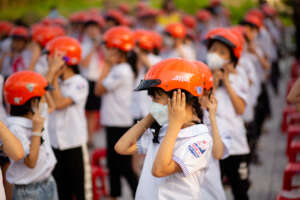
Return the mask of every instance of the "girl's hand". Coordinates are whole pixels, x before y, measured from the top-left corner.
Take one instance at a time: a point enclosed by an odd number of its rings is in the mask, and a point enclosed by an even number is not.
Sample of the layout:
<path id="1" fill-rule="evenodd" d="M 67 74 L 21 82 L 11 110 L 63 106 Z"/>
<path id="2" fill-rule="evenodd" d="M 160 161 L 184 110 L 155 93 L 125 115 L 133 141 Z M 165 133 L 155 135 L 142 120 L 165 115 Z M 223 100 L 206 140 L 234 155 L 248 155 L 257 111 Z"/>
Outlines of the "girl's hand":
<path id="1" fill-rule="evenodd" d="M 217 111 L 217 107 L 218 103 L 216 97 L 212 94 L 208 102 L 208 105 L 207 105 L 209 112 L 210 115 L 215 115 Z"/>
<path id="2" fill-rule="evenodd" d="M 65 62 L 63 59 L 64 53 L 63 53 L 56 51 L 55 51 L 53 56 L 50 56 L 49 59 L 48 63 L 49 65 L 49 69 L 53 71 L 55 73 L 61 69 Z"/>
<path id="3" fill-rule="evenodd" d="M 44 126 L 45 118 L 42 117 L 40 113 L 40 109 L 41 108 L 37 107 L 37 112 L 34 113 L 32 120 L 33 128 L 33 132 L 41 132 Z"/>
<path id="4" fill-rule="evenodd" d="M 173 96 L 171 100 L 169 97 L 168 102 L 168 110 L 169 124 L 174 123 L 178 124 L 182 126 L 185 123 L 187 115 L 186 112 L 186 98 L 185 93 L 181 92 L 181 90 L 179 90 L 173 92 Z"/>

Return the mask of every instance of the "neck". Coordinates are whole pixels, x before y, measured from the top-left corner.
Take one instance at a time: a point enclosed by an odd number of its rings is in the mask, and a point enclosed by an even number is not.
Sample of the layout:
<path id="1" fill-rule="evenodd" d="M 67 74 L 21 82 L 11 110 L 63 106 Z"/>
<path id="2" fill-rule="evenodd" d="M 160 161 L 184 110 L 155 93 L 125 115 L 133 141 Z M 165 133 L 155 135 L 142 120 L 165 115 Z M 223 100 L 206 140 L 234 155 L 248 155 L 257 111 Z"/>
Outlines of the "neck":
<path id="1" fill-rule="evenodd" d="M 73 71 L 69 69 L 65 71 L 63 75 L 63 80 L 66 80 L 70 78 L 75 75 Z"/>

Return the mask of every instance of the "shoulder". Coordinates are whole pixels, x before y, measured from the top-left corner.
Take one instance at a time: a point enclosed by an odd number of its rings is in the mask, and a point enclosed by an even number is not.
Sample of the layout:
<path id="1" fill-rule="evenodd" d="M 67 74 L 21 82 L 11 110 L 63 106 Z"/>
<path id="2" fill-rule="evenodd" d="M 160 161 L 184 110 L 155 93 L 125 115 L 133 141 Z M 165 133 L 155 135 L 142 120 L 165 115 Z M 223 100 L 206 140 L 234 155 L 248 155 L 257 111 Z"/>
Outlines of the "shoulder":
<path id="1" fill-rule="evenodd" d="M 111 72 L 111 73 L 120 75 L 121 76 L 132 75 L 133 73 L 131 68 L 129 64 L 127 63 L 123 63 L 116 65 L 112 67 Z"/>

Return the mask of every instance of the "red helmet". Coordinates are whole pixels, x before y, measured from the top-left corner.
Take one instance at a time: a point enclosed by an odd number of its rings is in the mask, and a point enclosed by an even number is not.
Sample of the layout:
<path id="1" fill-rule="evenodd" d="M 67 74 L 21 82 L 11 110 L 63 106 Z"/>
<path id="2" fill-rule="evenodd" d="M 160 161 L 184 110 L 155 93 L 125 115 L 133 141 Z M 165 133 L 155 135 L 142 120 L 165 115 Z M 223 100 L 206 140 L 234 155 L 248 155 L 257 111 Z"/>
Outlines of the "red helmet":
<path id="1" fill-rule="evenodd" d="M 27 39 L 29 38 L 29 33 L 28 29 L 22 26 L 17 26 L 13 28 L 10 33 L 10 36 L 15 37 L 13 36 L 20 37 Z"/>
<path id="2" fill-rule="evenodd" d="M 113 48 L 117 48 L 121 50 L 126 52 L 130 51 L 134 48 L 135 44 L 135 41 L 133 33 L 128 27 L 124 26 L 115 26 L 117 27 L 113 27 L 106 31 L 103 37 L 107 47 Z"/>
<path id="3" fill-rule="evenodd" d="M 252 10 L 248 11 L 246 15 L 254 15 L 258 17 L 262 20 L 264 19 L 264 15 L 262 11 L 258 9 L 250 9 Z"/>
<path id="4" fill-rule="evenodd" d="M 152 36 L 154 43 L 154 48 L 156 48 L 161 49 L 163 46 L 163 37 L 159 33 L 155 31 L 151 31 L 150 34 L 152 34 Z"/>
<path id="5" fill-rule="evenodd" d="M 86 18 L 86 22 L 91 21 L 96 22 L 100 27 L 104 27 L 105 25 L 105 21 L 103 17 L 99 15 L 91 15 Z"/>
<path id="6" fill-rule="evenodd" d="M 239 39 L 242 44 L 244 44 L 245 40 L 244 36 L 245 34 L 245 28 L 241 26 L 234 26 L 236 27 L 231 27 L 230 29 Z"/>
<path id="7" fill-rule="evenodd" d="M 221 0 L 211 0 L 210 3 L 210 5 L 214 7 L 215 6 L 219 6 L 221 4 Z"/>
<path id="8" fill-rule="evenodd" d="M 12 74 L 6 81 L 4 87 L 4 94 L 6 102 L 12 105 L 14 105 L 19 106 L 24 104 L 30 99 L 34 97 L 42 97 L 46 92 L 48 84 L 47 80 L 44 77 L 38 73 L 31 71 L 22 71 Z"/>
<path id="9" fill-rule="evenodd" d="M 77 40 L 71 37 L 65 36 L 61 36 L 54 39 L 47 43 L 46 48 L 50 55 L 53 55 L 55 51 L 57 51 L 65 53 L 64 59 L 67 64 L 70 65 L 76 65 L 80 63 L 81 59 L 81 52 L 82 52 L 80 44 Z"/>
<path id="10" fill-rule="evenodd" d="M 249 15 L 246 15 L 242 22 L 242 24 L 249 24 L 258 28 L 259 29 L 263 24 L 262 19 L 259 17 L 251 14 L 247 14 Z"/>
<path id="11" fill-rule="evenodd" d="M 89 13 L 81 11 L 82 12 L 77 12 L 73 14 L 69 17 L 69 21 L 72 23 L 84 23 L 89 16 Z"/>
<path id="12" fill-rule="evenodd" d="M 277 15 L 276 9 L 272 7 L 268 4 L 265 4 L 261 6 L 262 12 L 267 16 L 273 16 Z"/>
<path id="13" fill-rule="evenodd" d="M 0 31 L 1 35 L 2 33 L 6 35 L 8 35 L 11 31 L 13 28 L 13 24 L 7 21 L 0 21 Z"/>
<path id="14" fill-rule="evenodd" d="M 128 4 L 122 3 L 123 4 L 119 4 L 118 9 L 125 14 L 128 14 L 130 12 L 130 8 Z"/>
<path id="15" fill-rule="evenodd" d="M 46 46 L 47 43 L 53 39 L 60 36 L 64 36 L 65 34 L 64 30 L 61 27 L 57 26 L 43 26 L 39 27 L 36 27 L 32 32 L 32 39 L 36 42 L 42 45 L 43 47 Z"/>
<path id="16" fill-rule="evenodd" d="M 149 7 L 142 9 L 138 11 L 138 17 L 142 18 L 145 17 L 154 17 L 158 15 L 159 13 L 160 12 L 152 8 L 147 8 Z"/>
<path id="17" fill-rule="evenodd" d="M 207 44 L 208 46 L 211 42 L 212 41 L 219 41 L 225 44 L 234 51 L 233 52 L 233 53 L 236 58 L 239 59 L 242 53 L 243 49 L 243 44 L 237 35 L 233 33 L 234 32 L 229 29 L 225 28 L 216 28 L 218 29 L 214 29 L 208 33 L 206 39 Z"/>
<path id="18" fill-rule="evenodd" d="M 106 15 L 106 17 L 110 17 L 116 19 L 114 20 L 118 21 L 119 24 L 123 24 L 123 20 L 125 16 L 118 10 L 117 10 L 112 9 L 108 11 Z"/>
<path id="19" fill-rule="evenodd" d="M 154 39 L 152 34 L 148 31 L 140 29 L 139 29 L 134 32 L 134 37 L 136 41 L 138 46 L 139 46 L 143 49 L 150 51 L 152 51 L 154 47 Z"/>
<path id="20" fill-rule="evenodd" d="M 208 90 L 212 89 L 213 85 L 213 76 L 211 71 L 207 65 L 199 61 L 194 61 L 203 77 L 204 83 L 204 89 Z"/>
<path id="21" fill-rule="evenodd" d="M 186 34 L 186 29 L 184 25 L 180 23 L 174 23 L 169 25 L 165 28 L 165 32 L 169 33 L 172 37 L 177 38 L 185 38 Z"/>
<path id="22" fill-rule="evenodd" d="M 209 11 L 205 10 L 199 10 L 196 14 L 196 16 L 199 21 L 206 22 L 210 20 L 211 18 L 211 13 Z"/>
<path id="23" fill-rule="evenodd" d="M 181 89 L 185 90 L 194 96 L 202 96 L 203 92 L 204 81 L 196 64 L 190 61 L 184 59 L 176 58 L 171 58 L 162 61 L 151 67 L 144 78 L 136 89 L 136 91 L 145 90 L 153 87 L 157 87 L 162 89 L 167 92 L 177 89 Z"/>
<path id="24" fill-rule="evenodd" d="M 182 17 L 182 22 L 187 28 L 191 28 L 192 29 L 196 27 L 197 23 L 194 17 L 190 15 L 186 15 Z"/>

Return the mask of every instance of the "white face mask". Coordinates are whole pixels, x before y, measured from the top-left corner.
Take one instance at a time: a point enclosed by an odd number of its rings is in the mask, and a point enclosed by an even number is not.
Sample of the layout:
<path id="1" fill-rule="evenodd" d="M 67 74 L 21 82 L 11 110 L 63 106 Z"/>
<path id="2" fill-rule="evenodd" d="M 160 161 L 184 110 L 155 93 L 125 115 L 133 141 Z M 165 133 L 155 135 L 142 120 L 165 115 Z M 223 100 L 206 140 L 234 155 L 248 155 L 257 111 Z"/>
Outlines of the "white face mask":
<path id="1" fill-rule="evenodd" d="M 224 64 L 228 63 L 229 62 L 225 60 L 216 53 L 208 53 L 207 56 L 207 63 L 210 69 L 215 70 L 213 69 L 218 69 L 222 68 Z"/>
<path id="2" fill-rule="evenodd" d="M 153 117 L 158 124 L 162 126 L 163 125 L 167 123 L 168 121 L 168 107 L 167 105 L 163 105 L 158 103 L 152 102 L 151 109 L 150 107 L 150 112 Z"/>

